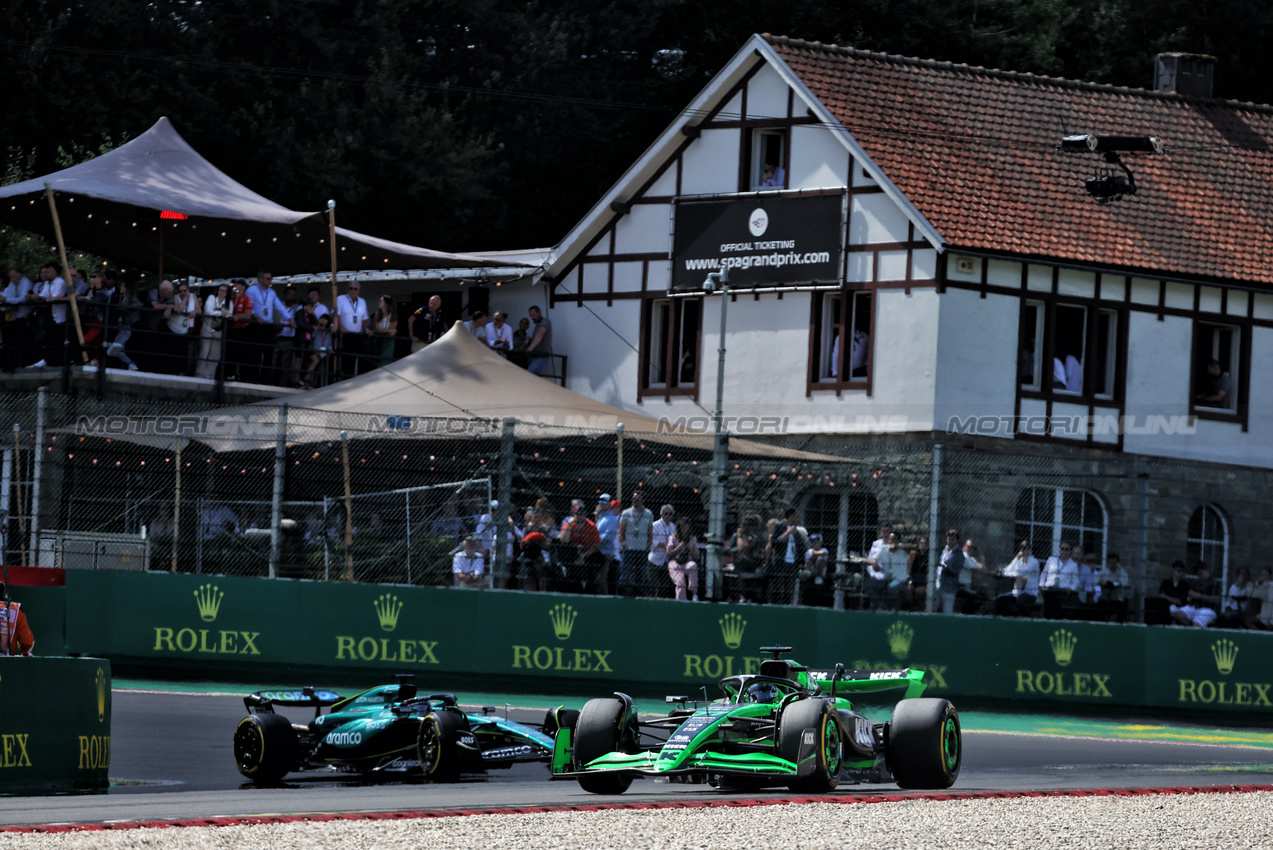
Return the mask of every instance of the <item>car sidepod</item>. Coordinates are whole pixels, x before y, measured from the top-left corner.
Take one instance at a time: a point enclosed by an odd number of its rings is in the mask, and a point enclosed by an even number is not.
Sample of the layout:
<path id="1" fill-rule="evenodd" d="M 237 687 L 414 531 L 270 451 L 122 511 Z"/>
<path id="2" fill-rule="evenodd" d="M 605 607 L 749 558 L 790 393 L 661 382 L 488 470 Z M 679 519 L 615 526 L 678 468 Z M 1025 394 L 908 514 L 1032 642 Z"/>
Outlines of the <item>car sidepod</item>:
<path id="1" fill-rule="evenodd" d="M 473 735 L 482 766 L 488 769 L 507 768 L 516 763 L 546 761 L 552 756 L 554 742 L 551 737 L 529 726 L 510 720 L 488 716 L 469 715 L 467 719 Z"/>

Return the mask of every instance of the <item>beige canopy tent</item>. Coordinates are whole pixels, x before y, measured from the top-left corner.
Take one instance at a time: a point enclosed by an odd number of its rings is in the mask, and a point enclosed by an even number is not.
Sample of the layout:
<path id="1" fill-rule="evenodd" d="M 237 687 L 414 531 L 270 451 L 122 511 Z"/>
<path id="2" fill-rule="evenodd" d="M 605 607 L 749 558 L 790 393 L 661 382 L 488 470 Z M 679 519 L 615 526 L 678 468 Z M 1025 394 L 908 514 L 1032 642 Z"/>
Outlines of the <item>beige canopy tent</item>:
<path id="1" fill-rule="evenodd" d="M 44 196 L 49 187 L 54 192 L 66 245 L 129 265 L 162 269 L 164 273 L 207 277 L 250 276 L 262 268 L 281 274 L 296 274 L 331 268 L 334 261 L 345 270 L 463 268 L 514 265 L 485 257 L 447 253 L 385 240 L 336 227 L 336 257 L 331 257 L 329 223 L 325 210 L 309 212 L 289 210 L 233 180 L 189 146 L 165 116 L 139 137 L 98 157 L 63 170 L 0 188 L 0 222 L 55 239 L 55 224 Z"/>
<path id="2" fill-rule="evenodd" d="M 171 447 L 175 438 L 198 441 L 219 452 L 274 449 L 280 437 L 280 418 L 286 416 L 286 443 L 293 444 L 339 441 L 342 430 L 353 439 L 438 439 L 500 435 L 506 419 L 514 420 L 516 439 L 559 438 L 601 430 L 615 430 L 622 422 L 626 433 L 648 435 L 662 443 L 711 451 L 713 434 L 676 428 L 652 417 L 596 401 L 522 369 L 480 343 L 459 323 L 433 344 L 402 359 L 349 380 L 268 401 L 181 417 L 151 420 L 139 419 L 134 433 L 110 435 L 115 438 Z M 738 454 L 812 461 L 843 462 L 842 458 L 778 447 L 752 440 L 731 439 L 730 451 Z"/>

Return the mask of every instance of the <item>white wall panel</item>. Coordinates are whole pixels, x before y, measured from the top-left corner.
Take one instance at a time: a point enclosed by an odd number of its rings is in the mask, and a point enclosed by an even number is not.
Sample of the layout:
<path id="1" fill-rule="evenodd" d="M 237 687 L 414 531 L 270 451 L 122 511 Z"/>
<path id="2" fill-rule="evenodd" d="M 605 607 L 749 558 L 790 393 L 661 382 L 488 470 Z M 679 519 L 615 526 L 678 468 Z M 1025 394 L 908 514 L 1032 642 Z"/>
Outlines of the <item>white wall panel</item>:
<path id="1" fill-rule="evenodd" d="M 1058 294 L 1086 298 L 1095 298 L 1095 273 L 1063 268 L 1058 272 Z"/>
<path id="2" fill-rule="evenodd" d="M 849 233 L 849 244 L 864 244 L 886 242 L 905 242 L 909 236 L 909 220 L 891 199 L 883 193 L 862 194 L 853 197 Z"/>
<path id="3" fill-rule="evenodd" d="M 642 269 L 644 264 L 640 262 L 623 262 L 615 264 L 614 292 L 635 292 L 641 290 L 642 282 Z"/>
<path id="4" fill-rule="evenodd" d="M 912 257 L 912 279 L 921 280 L 931 280 L 936 278 L 937 270 L 937 251 L 933 249 L 914 250 Z"/>
<path id="5" fill-rule="evenodd" d="M 678 172 L 677 164 L 673 163 L 657 178 L 647 191 L 646 194 L 650 196 L 672 196 L 676 194 L 676 176 Z"/>
<path id="6" fill-rule="evenodd" d="M 671 239 L 671 204 L 638 204 L 631 207 L 629 213 L 621 217 L 616 225 L 615 241 L 615 252 L 620 254 L 634 253 L 666 252 L 670 249 Z"/>
<path id="7" fill-rule="evenodd" d="M 987 281 L 992 285 L 1016 288 L 1021 287 L 1021 263 L 999 260 L 988 260 Z"/>
<path id="8" fill-rule="evenodd" d="M 1198 308 L 1200 312 L 1207 313 L 1222 313 L 1222 304 L 1221 289 L 1214 287 L 1199 287 Z M 1193 309 L 1191 305 L 1186 309 Z"/>
<path id="9" fill-rule="evenodd" d="M 704 130 L 699 139 L 689 146 L 682 155 L 683 168 L 682 193 L 687 195 L 732 192 L 737 191 L 739 167 L 739 133 L 736 129 Z"/>
<path id="10" fill-rule="evenodd" d="M 1192 310 L 1194 306 L 1194 286 L 1186 284 L 1168 282 L 1166 286 L 1165 299 L 1165 307 L 1187 310 Z"/>
<path id="11" fill-rule="evenodd" d="M 1132 303 L 1151 305 L 1157 305 L 1159 300 L 1160 282 L 1156 280 L 1141 278 L 1132 278 L 1131 299 Z"/>
<path id="12" fill-rule="evenodd" d="M 1244 317 L 1247 315 L 1251 293 L 1245 291 L 1231 290 L 1228 295 L 1225 307 L 1225 311 L 1227 315 Z"/>
<path id="13" fill-rule="evenodd" d="M 908 255 L 906 251 L 881 251 L 879 255 L 879 280 L 884 281 L 891 281 L 906 280 Z"/>
<path id="14" fill-rule="evenodd" d="M 610 263 L 595 263 L 581 264 L 583 284 L 583 293 L 595 293 L 606 292 L 608 287 Z"/>
<path id="15" fill-rule="evenodd" d="M 852 253 L 848 256 L 847 269 L 847 279 L 851 282 L 868 282 L 873 280 L 874 255 L 869 253 Z"/>
<path id="16" fill-rule="evenodd" d="M 940 298 L 940 323 L 932 332 L 938 337 L 935 428 L 945 431 L 953 417 L 964 421 L 969 417 L 999 417 L 1002 424 L 996 429 L 999 436 L 1011 435 L 1010 418 L 1014 412 L 1015 398 L 1019 312 L 1019 299 L 1010 296 L 990 295 L 983 300 L 977 292 L 949 288 Z"/>
<path id="17" fill-rule="evenodd" d="M 788 112 L 789 86 L 773 68 L 767 65 L 751 78 L 748 84 L 747 103 L 747 119 L 768 118 L 787 118 Z"/>
<path id="18" fill-rule="evenodd" d="M 822 127 L 794 126 L 791 132 L 791 154 L 788 184 L 791 189 L 804 189 L 842 187 L 847 185 L 849 155 L 839 138 Z"/>

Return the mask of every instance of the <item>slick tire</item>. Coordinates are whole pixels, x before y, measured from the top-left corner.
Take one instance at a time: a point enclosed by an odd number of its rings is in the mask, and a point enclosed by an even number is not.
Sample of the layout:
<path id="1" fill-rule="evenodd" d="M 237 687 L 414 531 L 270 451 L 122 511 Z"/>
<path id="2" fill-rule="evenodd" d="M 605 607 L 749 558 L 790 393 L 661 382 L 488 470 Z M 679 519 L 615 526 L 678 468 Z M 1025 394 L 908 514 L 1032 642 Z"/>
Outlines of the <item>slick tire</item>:
<path id="1" fill-rule="evenodd" d="M 259 784 L 277 783 L 285 774 L 297 766 L 299 743 L 296 731 L 284 716 L 266 713 L 249 715 L 241 720 L 234 733 L 233 749 L 237 767 L 242 775 Z"/>
<path id="2" fill-rule="evenodd" d="M 452 782 L 458 779 L 461 773 L 463 753 L 460 746 L 461 736 L 470 735 L 465 719 L 451 711 L 436 711 L 428 714 L 422 719 L 417 736 L 417 757 L 425 778 L 438 782 Z"/>
<path id="3" fill-rule="evenodd" d="M 615 751 L 631 751 L 636 743 L 625 724 L 626 707 L 622 700 L 613 698 L 599 698 L 588 701 L 580 712 L 575 732 L 574 745 L 574 760 L 576 769 L 581 769 L 589 762 L 599 757 Z M 578 780 L 582 789 L 595 794 L 615 795 L 624 793 L 631 785 L 632 777 L 607 773 L 599 773 L 591 775 L 581 775 Z"/>
<path id="4" fill-rule="evenodd" d="M 813 774 L 794 779 L 787 784 L 791 791 L 801 793 L 825 793 L 836 789 L 842 758 L 842 739 L 837 714 L 830 703 L 819 699 L 803 699 L 789 704 L 782 711 L 779 726 L 779 757 L 799 765 L 800 750 L 806 731 L 815 735 Z"/>
<path id="5" fill-rule="evenodd" d="M 890 727 L 887 763 L 899 787 L 906 789 L 939 790 L 952 787 L 959 773 L 962 756 L 961 727 L 957 712 L 951 703 L 944 699 L 921 698 L 899 701 L 894 711 Z"/>

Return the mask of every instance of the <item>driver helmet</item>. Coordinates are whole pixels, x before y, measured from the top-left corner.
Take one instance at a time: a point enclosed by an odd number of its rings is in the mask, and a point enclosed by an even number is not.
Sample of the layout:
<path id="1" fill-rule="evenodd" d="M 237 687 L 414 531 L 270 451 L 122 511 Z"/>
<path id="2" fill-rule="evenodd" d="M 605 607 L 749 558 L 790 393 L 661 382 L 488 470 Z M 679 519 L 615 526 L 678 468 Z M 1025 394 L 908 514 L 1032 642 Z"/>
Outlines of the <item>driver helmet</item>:
<path id="1" fill-rule="evenodd" d="M 753 684 L 747 688 L 746 693 L 749 701 L 754 702 L 771 702 L 777 699 L 780 695 L 779 689 L 774 684 L 767 682 L 759 682 Z"/>

